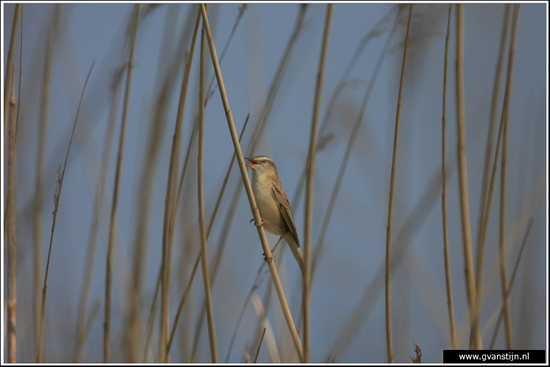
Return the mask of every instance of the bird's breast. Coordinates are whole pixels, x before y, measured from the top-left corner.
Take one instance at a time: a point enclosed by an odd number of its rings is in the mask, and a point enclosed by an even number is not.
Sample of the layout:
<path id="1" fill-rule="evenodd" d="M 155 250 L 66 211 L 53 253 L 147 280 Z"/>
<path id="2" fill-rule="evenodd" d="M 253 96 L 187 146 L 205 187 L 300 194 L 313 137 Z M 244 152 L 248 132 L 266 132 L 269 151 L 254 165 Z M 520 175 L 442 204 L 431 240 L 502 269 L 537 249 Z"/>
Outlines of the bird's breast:
<path id="1" fill-rule="evenodd" d="M 265 224 L 265 228 L 270 232 L 279 236 L 286 232 L 286 225 L 280 213 L 278 204 L 272 196 L 272 185 L 261 180 L 254 180 L 252 187 L 256 202 L 262 218 L 269 223 Z"/>

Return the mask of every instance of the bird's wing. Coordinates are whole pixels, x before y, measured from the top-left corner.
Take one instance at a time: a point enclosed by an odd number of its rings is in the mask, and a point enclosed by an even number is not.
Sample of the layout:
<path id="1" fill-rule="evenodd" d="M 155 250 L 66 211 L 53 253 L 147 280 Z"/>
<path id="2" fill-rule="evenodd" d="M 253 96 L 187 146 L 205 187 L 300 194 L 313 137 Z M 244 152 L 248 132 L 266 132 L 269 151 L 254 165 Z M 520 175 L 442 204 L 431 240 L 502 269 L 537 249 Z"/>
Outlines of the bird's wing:
<path id="1" fill-rule="evenodd" d="M 289 230 L 295 238 L 298 247 L 300 247 L 300 243 L 298 237 L 296 228 L 290 204 L 280 182 L 280 180 L 276 179 L 272 186 L 272 195 L 277 203 L 280 212 Z"/>

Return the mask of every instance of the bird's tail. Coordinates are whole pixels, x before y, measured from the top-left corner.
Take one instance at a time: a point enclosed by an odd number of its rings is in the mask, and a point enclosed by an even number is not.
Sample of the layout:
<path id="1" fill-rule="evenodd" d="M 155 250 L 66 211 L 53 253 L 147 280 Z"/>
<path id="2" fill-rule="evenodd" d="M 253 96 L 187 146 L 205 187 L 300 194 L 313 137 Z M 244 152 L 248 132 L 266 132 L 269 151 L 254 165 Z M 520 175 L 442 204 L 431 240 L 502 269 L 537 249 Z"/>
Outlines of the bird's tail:
<path id="1" fill-rule="evenodd" d="M 291 233 L 289 236 L 284 236 L 287 243 L 301 270 L 303 278 L 304 276 L 305 278 L 305 264 L 301 249 L 301 248 L 292 235 Z"/>

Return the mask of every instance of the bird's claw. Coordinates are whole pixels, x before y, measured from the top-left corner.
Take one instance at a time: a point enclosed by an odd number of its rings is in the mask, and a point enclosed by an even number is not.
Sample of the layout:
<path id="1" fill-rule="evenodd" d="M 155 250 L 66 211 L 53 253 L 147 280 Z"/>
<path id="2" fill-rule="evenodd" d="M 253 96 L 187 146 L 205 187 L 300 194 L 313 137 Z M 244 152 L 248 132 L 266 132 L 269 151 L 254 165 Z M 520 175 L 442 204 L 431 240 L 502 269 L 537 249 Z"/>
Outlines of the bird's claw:
<path id="1" fill-rule="evenodd" d="M 262 218 L 261 217 L 261 221 L 260 224 L 256 223 L 254 218 L 253 218 L 248 222 L 250 223 L 254 221 L 254 225 L 257 227 L 261 227 L 266 223 L 268 222 L 266 221 Z"/>
<path id="2" fill-rule="evenodd" d="M 262 254 L 264 257 L 264 261 L 269 264 L 270 263 L 271 263 L 274 257 L 274 255 L 272 254 L 269 256 L 264 253 Z"/>

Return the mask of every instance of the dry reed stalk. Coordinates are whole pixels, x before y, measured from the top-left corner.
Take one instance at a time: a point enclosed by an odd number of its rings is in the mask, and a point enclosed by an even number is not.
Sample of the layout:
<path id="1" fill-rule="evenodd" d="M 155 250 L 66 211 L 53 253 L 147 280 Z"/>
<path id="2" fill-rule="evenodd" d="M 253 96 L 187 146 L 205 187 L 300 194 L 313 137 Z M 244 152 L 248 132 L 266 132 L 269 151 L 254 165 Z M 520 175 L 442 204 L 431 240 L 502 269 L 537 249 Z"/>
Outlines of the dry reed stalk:
<path id="1" fill-rule="evenodd" d="M 372 91 L 386 55 L 387 55 L 392 38 L 397 28 L 400 13 L 398 12 L 395 19 L 394 24 L 387 38 L 374 69 L 362 101 L 359 114 L 351 131 L 343 158 L 337 176 L 322 223 L 318 242 L 312 261 L 312 280 L 316 270 L 317 264 L 324 247 L 324 241 L 339 193 L 341 185 L 354 144 L 363 120 L 363 116 Z M 323 130 L 323 125 L 320 129 Z"/>
<path id="2" fill-rule="evenodd" d="M 517 258 L 511 278 L 507 287 L 507 292 L 503 298 L 508 298 L 509 294 L 514 283 L 515 278 L 517 273 L 518 266 L 530 232 L 533 222 L 533 218 L 531 218 L 527 226 L 521 248 Z M 504 302 L 500 309 L 499 315 L 493 335 L 490 343 L 489 350 L 493 349 L 496 338 L 500 325 L 502 319 L 504 314 Z"/>
<path id="3" fill-rule="evenodd" d="M 204 219 L 204 206 L 203 183 L 203 160 L 204 122 L 204 110 L 205 92 L 204 88 L 205 80 L 205 31 L 203 22 L 201 34 L 200 62 L 199 81 L 199 122 L 198 155 L 197 159 L 198 173 L 198 195 L 199 217 L 199 224 L 201 243 L 201 259 L 202 271 L 205 295 L 211 355 L 213 364 L 218 362 L 216 336 L 210 285 L 208 265 L 206 234 Z"/>
<path id="4" fill-rule="evenodd" d="M 34 242 L 34 290 L 33 294 L 34 312 L 34 323 L 36 338 L 38 339 L 39 322 L 40 312 L 40 282 L 42 274 L 41 266 L 42 256 L 42 212 L 44 201 L 44 165 L 47 133 L 48 129 L 49 105 L 50 98 L 51 76 L 55 39 L 57 36 L 57 25 L 59 21 L 60 5 L 56 4 L 54 9 L 54 13 L 47 31 L 43 70 L 42 93 L 40 101 L 40 122 L 38 128 L 38 140 L 36 162 L 36 173 L 34 207 L 33 218 L 34 230 L 33 234 Z"/>
<path id="5" fill-rule="evenodd" d="M 360 299 L 354 307 L 340 329 L 335 335 L 333 343 L 323 359 L 327 363 L 334 361 L 348 350 L 357 336 L 365 320 L 373 309 L 382 289 L 382 283 L 374 281 L 367 284 L 361 293 Z M 441 171 L 434 173 L 411 211 L 414 215 L 408 217 L 397 234 L 395 252 L 392 258 L 392 271 L 395 275 L 395 268 L 399 268 L 404 255 L 404 246 L 398 245 L 406 242 L 425 222 L 434 206 L 439 203 L 441 197 L 438 191 L 441 186 Z M 519 218 L 529 218 L 535 215 L 536 209 L 545 195 L 546 168 L 543 167 L 531 189 L 524 206 L 518 215 Z M 507 237 L 513 243 L 528 222 L 521 219 Z M 447 165 L 447 180 L 455 173 L 454 160 L 448 160 Z M 384 264 L 380 264 L 374 273 L 372 279 L 381 279 L 384 275 Z M 461 323 L 460 320 L 457 324 L 457 344 L 461 345 Z M 491 267 L 496 269 L 498 265 Z"/>
<path id="6" fill-rule="evenodd" d="M 206 239 L 209 239 L 211 229 L 224 193 L 225 189 L 236 156 L 234 152 L 228 168 L 212 214 L 210 220 L 208 228 L 206 232 Z M 226 246 L 227 241 L 222 241 L 217 250 L 213 256 L 212 264 L 209 268 L 211 269 L 210 274 L 210 283 L 212 288 L 214 286 Z M 203 301 L 198 318 L 198 322 L 196 323 L 195 334 L 194 333 L 195 339 L 193 345 L 193 350 L 192 354 L 194 357 L 199 342 L 206 309 L 205 301 Z M 241 141 L 249 119 L 249 113 L 239 136 L 239 144 Z M 230 227 L 225 226 L 222 231 L 221 238 L 226 238 L 229 228 Z M 233 201 L 229 208 L 236 208 L 238 200 L 237 201 L 234 196 Z M 206 106 L 206 100 L 205 102 L 205 108 Z M 200 252 L 198 256 L 200 258 Z"/>
<path id="7" fill-rule="evenodd" d="M 317 264 L 322 252 L 324 245 L 324 241 L 333 211 L 347 166 L 358 132 L 363 120 L 363 116 L 372 90 L 374 86 L 384 59 L 388 52 L 392 37 L 397 27 L 400 13 L 398 11 L 392 28 L 389 33 L 372 74 L 369 84 L 363 98 L 359 114 L 350 134 L 344 155 L 340 167 L 323 220 L 319 237 L 318 244 L 313 255 L 311 274 L 311 280 L 315 273 Z M 337 89 L 331 98 L 327 111 L 319 132 L 319 139 L 322 139 L 323 133 L 328 121 L 328 117 L 338 94 L 345 84 L 347 78 L 359 56 L 361 50 L 366 44 L 368 40 L 378 34 L 382 25 L 386 22 L 390 14 L 388 13 L 364 38 L 354 54 L 341 78 Z M 297 186 L 296 193 L 293 199 L 292 206 L 297 205 L 302 191 L 303 185 L 306 175 L 306 171 L 304 171 Z"/>
<path id="8" fill-rule="evenodd" d="M 515 43 L 517 27 L 517 20 L 519 12 L 519 3 L 514 7 L 514 14 L 512 26 L 512 34 L 510 43 L 507 78 L 502 114 L 503 124 L 503 137 L 501 177 L 500 204 L 499 239 L 499 253 L 501 281 L 502 297 L 506 342 L 507 350 L 513 349 L 513 345 L 510 314 L 508 296 L 509 291 L 508 287 L 506 257 L 506 186 L 508 143 L 508 135 L 512 87 L 513 68 L 514 64 Z"/>
<path id="9" fill-rule="evenodd" d="M 393 152 L 389 193 L 388 214 L 386 245 L 386 260 L 385 283 L 385 304 L 386 326 L 386 341 L 388 362 L 393 363 L 392 329 L 391 326 L 391 237 L 393 214 L 393 203 L 395 183 L 396 167 L 398 140 L 400 120 L 401 105 L 407 54 L 410 26 L 412 14 L 412 4 L 409 5 L 409 13 L 404 47 L 400 81 L 396 113 L 396 119 L 394 135 Z"/>
<path id="10" fill-rule="evenodd" d="M 321 53 L 318 68 L 312 119 L 309 146 L 306 188 L 305 211 L 305 233 L 304 242 L 305 272 L 303 282 L 303 298 L 304 332 L 303 336 L 304 340 L 304 363 L 310 363 L 310 308 L 311 286 L 311 250 L 313 191 L 314 172 L 316 151 L 317 147 L 317 129 L 319 117 L 325 68 L 326 58 L 328 47 L 333 9 L 333 4 L 328 4 L 327 8 L 324 33 Z"/>
<path id="11" fill-rule="evenodd" d="M 18 93 L 17 107 L 16 130 L 16 142 L 17 140 L 17 134 L 19 121 L 21 100 L 21 94 L 22 72 L 22 67 L 23 51 L 22 53 L 23 47 L 23 21 L 24 15 L 23 8 L 21 8 L 21 21 L 20 44 L 20 49 L 19 70 Z"/>
<path id="12" fill-rule="evenodd" d="M 489 178 L 486 197 L 483 201 L 483 208 L 480 228 L 478 254 L 478 263 L 477 286 L 476 291 L 481 294 L 476 299 L 476 303 L 475 318 L 479 314 L 481 307 L 481 302 L 483 286 L 482 272 L 483 254 L 490 216 L 494 186 L 496 178 L 499 154 L 502 142 L 502 138 L 504 129 L 504 121 L 501 115 L 501 119 L 499 127 L 490 178 Z M 503 28 L 502 42 L 505 42 L 506 36 L 505 32 L 507 27 Z M 504 47 L 501 51 L 499 62 L 501 62 L 504 57 Z M 497 100 L 497 93 L 493 90 L 494 99 Z M 495 82 L 494 90 L 499 83 Z M 508 18 L 508 14 L 504 15 Z M 493 103 L 496 104 L 495 100 Z"/>
<path id="13" fill-rule="evenodd" d="M 480 203 L 480 218 L 478 238 L 477 266 L 476 271 L 476 290 L 477 294 L 482 294 L 482 280 L 484 249 L 490 212 L 493 178 L 489 180 L 491 169 L 493 139 L 499 95 L 502 69 L 505 59 L 506 40 L 508 32 L 509 14 L 510 4 L 506 4 L 505 7 L 499 52 L 495 73 L 495 78 L 493 88 L 487 140 L 482 187 L 482 195 Z M 477 307 L 479 313 L 479 299 Z M 500 144 L 500 137 L 497 143 Z M 496 155 L 498 155 L 498 146 L 497 151 Z"/>
<path id="14" fill-rule="evenodd" d="M 151 307 L 148 319 L 146 341 L 143 354 L 142 363 L 146 363 L 147 359 L 148 351 L 152 334 L 152 330 L 154 325 L 154 321 L 156 313 L 156 305 L 160 288 L 161 278 L 161 272 L 159 268 L 159 273 L 157 279 L 155 290 Z"/>
<path id="15" fill-rule="evenodd" d="M 225 176 L 219 194 L 212 214 L 210 220 L 206 234 L 208 238 L 214 222 L 226 187 L 230 173 L 236 157 L 235 153 L 233 153 L 232 158 Z M 240 134 L 239 138 L 239 142 L 241 142 L 243 134 L 247 126 L 249 120 L 250 114 L 248 114 Z"/>
<path id="16" fill-rule="evenodd" d="M 220 64 L 222 63 L 229 46 L 238 26 L 248 6 L 247 4 L 244 4 L 239 8 L 239 12 L 236 19 L 223 50 L 220 56 L 219 60 Z M 213 84 L 215 80 L 215 75 L 212 75 L 208 86 L 207 91 L 205 98 L 205 106 L 207 105 L 209 100 L 214 92 L 214 88 Z"/>
<path id="17" fill-rule="evenodd" d="M 167 354 L 170 350 L 170 349 L 181 313 L 188 294 L 192 285 L 197 268 L 202 255 L 200 251 L 194 264 L 188 283 L 180 301 L 178 308 L 172 327 L 167 347 Z M 234 153 L 218 196 L 215 207 L 210 219 L 209 226 L 206 232 L 206 240 L 208 241 L 211 229 L 214 222 L 219 205 L 223 196 L 230 172 L 234 162 L 235 157 L 235 153 Z M 213 268 L 210 285 L 213 286 L 216 277 L 218 266 L 220 261 L 222 250 L 220 250 L 213 262 Z M 203 304 L 197 325 L 197 334 L 201 333 L 200 332 L 206 306 Z M 239 136 L 239 143 L 241 140 L 249 120 L 249 113 Z M 185 164 L 182 176 L 180 179 L 180 190 L 181 190 L 183 179 L 183 174 L 185 171 Z M 191 147 L 192 142 L 190 138 L 189 147 Z M 178 202 L 180 192 L 178 190 Z M 186 160 L 190 153 L 189 149 Z M 206 100 L 204 105 L 206 107 Z M 236 206 L 235 204 L 230 207 Z"/>
<path id="18" fill-rule="evenodd" d="M 305 15 L 308 8 L 307 5 L 302 5 L 295 23 L 293 32 L 287 44 L 282 57 L 278 65 L 276 73 L 270 86 L 267 99 L 254 130 L 248 148 L 249 153 L 253 152 L 259 139 L 258 138 L 262 133 L 267 123 L 269 115 L 282 80 L 285 73 L 288 62 L 296 43 L 302 29 Z M 242 192 L 240 185 L 236 185 L 235 190 L 231 196 L 232 198 L 228 211 L 225 216 L 220 236 L 220 242 L 217 247 L 219 249 L 215 256 L 213 264 L 212 284 L 214 284 L 217 266 L 215 265 L 218 263 L 228 238 L 228 234 L 231 227 L 238 201 Z M 202 323 L 204 319 L 204 309 L 200 316 L 196 328 L 191 360 L 195 359 L 197 349 L 199 345 L 200 337 L 202 330 Z M 266 294 L 270 294 L 271 286 L 269 282 Z M 242 140 L 242 132 L 238 142 Z M 212 217 L 211 222 L 212 223 L 214 217 Z M 207 239 L 209 233 L 207 231 Z"/>
<path id="19" fill-rule="evenodd" d="M 261 329 L 266 328 L 266 334 L 267 334 L 265 342 L 267 351 L 273 363 L 279 364 L 283 363 L 282 356 L 283 352 L 279 350 L 276 340 L 274 332 L 274 327 L 267 317 L 268 310 L 262 302 L 259 296 L 253 295 L 251 298 L 251 304 L 258 320 L 261 320 Z M 245 362 L 250 362 L 250 355 L 256 350 L 252 344 L 251 348 L 251 352 L 245 352 Z M 295 349 L 291 346 L 289 346 L 293 350 Z"/>
<path id="20" fill-rule="evenodd" d="M 308 8 L 307 4 L 301 6 L 290 38 L 286 46 L 270 86 L 265 104 L 260 113 L 251 138 L 247 151 L 251 154 L 255 149 L 256 145 L 262 133 L 266 126 L 271 110 L 287 68 L 288 63 L 304 25 L 304 19 Z M 225 216 L 220 237 L 220 242 L 216 248 L 222 249 L 225 248 L 232 222 L 235 217 L 233 213 L 236 209 L 242 190 L 241 185 L 236 185 L 228 211 Z M 194 360 L 199 342 L 199 337 L 202 329 L 198 327 L 202 324 L 204 312 L 203 312 L 196 329 L 192 355 L 192 360 Z M 269 295 L 271 291 L 271 282 L 265 294 Z M 258 338 L 260 337 L 261 327 L 258 327 Z M 279 265 L 282 256 L 278 256 L 277 260 Z M 284 246 L 280 251 L 281 255 L 284 250 Z M 269 302 L 264 302 L 268 308 Z M 216 256 L 222 252 L 221 249 Z M 214 281 L 214 272 L 212 282 Z"/>
<path id="21" fill-rule="evenodd" d="M 262 336 L 259 343 L 256 355 L 255 354 L 254 362 L 252 363 L 257 363 L 257 361 L 261 346 L 265 335 L 266 330 L 265 326 L 263 329 Z"/>
<path id="22" fill-rule="evenodd" d="M 110 333 L 111 299 L 113 251 L 114 249 L 114 236 L 116 225 L 118 206 L 118 196 L 120 188 L 120 180 L 122 168 L 124 147 L 126 125 L 128 113 L 130 92 L 131 88 L 132 74 L 136 37 L 139 21 L 140 10 L 141 4 L 136 4 L 134 12 L 135 12 L 132 39 L 130 53 L 128 62 L 123 111 L 119 141 L 114 187 L 113 198 L 111 210 L 109 235 L 108 250 L 106 262 L 105 314 L 103 346 L 104 354 L 104 363 L 110 362 Z"/>
<path id="23" fill-rule="evenodd" d="M 194 264 L 189 281 L 183 294 L 176 314 L 175 319 L 172 325 L 172 331 L 171 331 L 167 346 L 167 353 L 169 353 L 173 340 L 179 319 L 185 302 L 189 293 L 199 264 L 202 257 L 202 251 L 200 251 L 198 256 Z"/>
<path id="24" fill-rule="evenodd" d="M 448 239 L 447 218 L 447 206 L 446 183 L 446 101 L 447 79 L 448 55 L 448 50 L 450 34 L 451 13 L 452 7 L 450 3 L 448 13 L 448 22 L 445 43 L 444 69 L 442 121 L 442 207 L 443 232 L 444 240 L 444 253 L 445 275 L 449 321 L 450 326 L 451 346 L 455 350 L 458 348 L 456 338 L 455 322 L 451 282 Z"/>
<path id="25" fill-rule="evenodd" d="M 82 91 L 74 123 L 65 158 L 63 169 L 62 171 L 58 167 L 58 176 L 56 188 L 54 194 L 54 202 L 53 219 L 50 240 L 45 273 L 42 294 L 40 314 L 39 329 L 37 353 L 36 357 L 37 363 L 43 362 L 43 333 L 45 309 L 45 305 L 47 293 L 47 282 L 49 271 L 49 267 L 53 242 L 57 214 L 64 177 L 70 151 L 83 99 L 87 84 L 96 61 L 94 60 L 87 75 Z"/>
<path id="26" fill-rule="evenodd" d="M 206 233 L 208 238 L 222 198 L 231 168 L 234 162 L 235 154 L 233 154 L 229 169 L 226 175 L 213 212 Z M 193 128 L 193 131 L 190 137 L 189 143 L 184 165 L 179 182 L 178 192 L 176 202 L 179 202 L 179 198 L 182 190 L 184 177 L 191 149 L 197 130 L 198 122 L 196 122 Z M 224 47 L 224 49 L 220 58 L 220 65 L 228 48 L 239 23 L 248 5 L 245 4 L 239 8 L 239 13 L 236 20 L 229 37 Z M 209 84 L 205 98 L 204 106 L 207 106 L 209 98 L 213 93 L 211 90 L 216 75 L 213 75 Z M 249 113 L 240 136 L 239 141 L 242 139 L 242 133 L 246 128 L 250 115 Z"/>
<path id="27" fill-rule="evenodd" d="M 479 330 L 479 319 L 476 313 L 476 293 L 474 276 L 473 271 L 473 265 L 470 222 L 470 215 L 468 198 L 466 153 L 465 149 L 466 143 L 465 120 L 464 89 L 464 8 L 463 4 L 457 4 L 457 37 L 456 52 L 457 56 L 456 65 L 456 86 L 457 132 L 457 152 L 458 158 L 459 180 L 461 215 L 463 238 L 463 245 L 465 268 L 465 278 L 471 326 L 470 349 L 482 349 L 481 336 Z"/>
<path id="28" fill-rule="evenodd" d="M 131 362 L 137 362 L 137 344 L 141 337 L 141 329 L 139 325 L 140 302 L 139 298 L 143 287 L 143 280 L 146 273 L 145 261 L 147 257 L 148 245 L 147 237 L 151 212 L 150 207 L 152 197 L 151 193 L 154 187 L 154 180 L 158 175 L 158 162 L 160 150 L 162 146 L 162 138 L 166 129 L 165 119 L 169 96 L 176 80 L 169 76 L 175 74 L 180 69 L 172 62 L 168 68 L 163 68 L 163 64 L 159 62 L 158 80 L 162 80 L 160 90 L 155 99 L 146 154 L 144 154 L 145 160 L 139 182 L 138 196 L 139 206 L 136 217 L 137 225 L 134 240 L 133 269 L 132 281 L 129 286 L 130 309 L 128 313 L 125 341 L 126 361 Z M 163 40 L 161 55 L 168 54 L 166 40 L 170 38 L 167 29 L 171 24 L 167 20 Z M 169 15 L 175 15 L 175 12 L 170 12 Z M 175 61 L 181 57 L 174 57 Z"/>
<path id="29" fill-rule="evenodd" d="M 15 364 L 16 358 L 16 337 L 15 333 L 16 315 L 16 306 L 15 251 L 16 242 L 15 231 L 14 187 L 12 187 L 10 196 L 10 188 L 8 187 L 8 194 L 6 200 L 6 214 L 4 222 L 5 229 L 8 234 L 8 341 L 8 361 Z M 13 60 L 20 14 L 21 10 L 21 3 L 15 5 L 10 44 L 7 60 L 4 90 L 4 146 L 7 146 L 6 141 L 6 136 L 8 109 L 8 103 L 10 103 L 10 112 L 13 116 L 10 117 L 10 122 L 8 161 L 8 171 L 10 181 L 8 185 L 13 185 L 14 176 L 16 129 L 17 124 L 15 107 L 15 100 L 9 101 L 9 91 L 12 86 L 13 72 Z M 13 134 L 13 141 L 11 140 Z"/>
<path id="30" fill-rule="evenodd" d="M 341 93 L 348 84 L 349 84 L 348 79 L 358 60 L 361 55 L 362 51 L 367 47 L 368 41 L 378 36 L 381 32 L 382 25 L 386 22 L 390 14 L 393 10 L 393 7 L 385 17 L 381 19 L 367 35 L 361 40 L 348 64 L 345 69 L 334 91 L 331 96 L 318 133 L 318 145 L 320 150 L 326 141 L 325 131 L 329 121 L 336 102 Z M 297 184 L 294 196 L 291 203 L 291 207 L 296 207 L 300 201 L 305 179 L 306 179 L 306 170 L 304 170 Z M 369 86 L 373 84 L 376 77 L 376 73 L 373 80 L 369 85 Z M 313 258 L 317 258 L 318 249 Z M 314 261 L 311 265 L 315 266 Z M 306 163 L 307 168 L 308 163 Z"/>
<path id="31" fill-rule="evenodd" d="M 7 120 L 9 93 L 7 92 L 10 90 L 13 76 L 12 72 L 14 53 L 18 28 L 21 9 L 21 4 L 16 4 L 15 6 L 11 34 L 10 45 L 7 58 L 4 90 L 4 128 L 4 140 L 6 137 Z M 6 146 L 5 141 L 4 142 L 4 146 Z"/>
<path id="32" fill-rule="evenodd" d="M 186 173 L 190 155 L 194 144 L 195 139 L 197 135 L 198 127 L 198 120 L 196 117 L 193 127 L 192 131 L 189 137 L 189 140 L 187 146 L 187 150 L 183 166 L 182 171 L 180 175 L 178 188 L 176 200 L 176 203 L 178 203 L 183 189 L 184 178 Z M 177 210 L 172 210 L 172 216 L 177 215 Z M 175 221 L 175 218 L 170 219 Z"/>
<path id="33" fill-rule="evenodd" d="M 341 355 L 352 345 L 360 330 L 362 324 L 373 309 L 383 290 L 383 283 L 376 280 L 384 277 L 385 265 L 383 262 L 376 270 L 372 279 L 376 279 L 366 285 L 360 299 L 334 339 L 333 345 L 331 347 L 325 358 L 325 362 L 333 361 Z M 405 256 L 406 246 L 402 245 L 408 241 L 424 223 L 435 205 L 440 202 L 440 195 L 438 191 L 441 186 L 441 174 L 439 171 L 434 173 L 411 211 L 412 215 L 408 216 L 398 232 L 395 240 L 396 246 L 392 258 L 392 271 L 395 275 L 396 269 L 399 269 Z M 455 167 L 448 162 L 447 179 L 454 173 Z"/>
<path id="34" fill-rule="evenodd" d="M 188 84 L 194 51 L 200 19 L 200 15 L 198 11 L 189 55 L 187 60 L 182 83 L 172 146 L 168 176 L 165 204 L 162 246 L 161 281 L 161 313 L 160 324 L 159 347 L 160 352 L 159 356 L 159 360 L 165 362 L 169 362 L 169 355 L 165 355 L 169 336 L 169 281 L 168 270 L 169 265 L 168 250 L 172 230 L 171 225 L 171 216 L 173 208 L 178 205 L 173 199 L 175 192 L 175 184 L 177 177 L 177 170 L 176 163 L 179 153 L 181 137 L 181 127 L 183 119 Z"/>
<path id="35" fill-rule="evenodd" d="M 512 246 L 519 240 L 519 236 L 523 234 L 525 242 L 528 232 L 525 228 L 529 229 L 531 220 L 535 214 L 537 208 L 542 201 L 546 192 L 546 167 L 542 167 L 537 178 L 531 187 L 523 205 L 516 216 L 518 219 L 511 230 L 508 231 L 507 240 L 507 251 L 513 250 Z M 500 266 L 500 259 L 496 256 L 488 267 L 487 275 L 484 284 L 484 289 L 492 289 L 499 276 Z M 462 342 L 465 327 L 459 326 L 457 332 L 459 346 Z M 480 303 L 482 307 L 489 297 L 487 291 L 481 295 Z M 513 283 L 514 275 L 513 273 L 508 288 L 509 293 Z M 458 324 L 463 326 L 465 317 L 462 317 Z M 491 324 L 492 317 L 486 324 L 487 325 Z M 490 344 L 494 343 L 493 339 Z M 491 345 L 488 349 L 492 349 Z"/>
<path id="36" fill-rule="evenodd" d="M 8 250 L 7 254 L 8 260 L 8 293 L 7 321 L 8 327 L 8 363 L 16 363 L 16 319 L 17 303 L 16 280 L 16 229 L 15 198 L 15 174 L 16 152 L 16 130 L 17 120 L 15 94 L 15 83 L 12 83 L 11 97 L 9 100 L 9 139 L 8 162 L 8 196 L 6 212 L 8 219 L 7 225 L 8 243 Z M 11 71 L 7 70 L 7 74 L 13 73 L 13 65 Z M 4 90 L 6 95 L 10 94 L 8 90 Z"/>
<path id="37" fill-rule="evenodd" d="M 206 12 L 205 6 L 201 4 L 201 11 L 207 35 L 211 55 L 226 116 L 231 136 L 237 156 L 242 179 L 246 190 L 252 212 L 256 223 L 261 223 L 261 219 L 251 187 L 242 153 L 226 93 L 217 57 L 213 38 L 210 29 Z M 257 229 L 264 252 L 268 261 L 268 265 L 276 291 L 278 295 L 288 328 L 301 361 L 303 361 L 303 351 L 299 337 L 292 320 L 292 316 L 288 307 L 282 286 L 275 265 L 272 261 L 272 256 L 265 234 L 264 227 L 257 227 Z"/>

